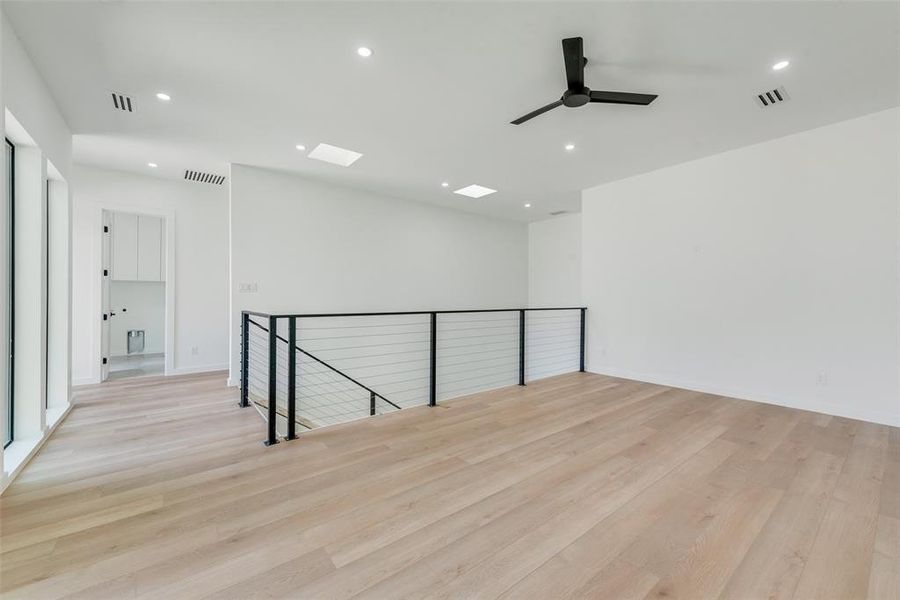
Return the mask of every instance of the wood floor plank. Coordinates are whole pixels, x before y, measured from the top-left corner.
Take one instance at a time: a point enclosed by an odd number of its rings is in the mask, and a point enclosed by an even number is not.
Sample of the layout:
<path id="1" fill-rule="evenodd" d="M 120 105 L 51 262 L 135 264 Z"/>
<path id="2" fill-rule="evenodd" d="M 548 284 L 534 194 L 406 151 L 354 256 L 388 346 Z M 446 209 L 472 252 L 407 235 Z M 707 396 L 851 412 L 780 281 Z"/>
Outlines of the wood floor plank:
<path id="1" fill-rule="evenodd" d="M 750 487 L 728 498 L 718 510 L 718 514 L 711 516 L 709 524 L 695 540 L 686 553 L 674 561 L 667 574 L 656 572 L 661 581 L 648 593 L 647 598 L 715 598 L 719 596 L 733 571 L 740 562 L 771 514 L 781 497 L 782 491 L 773 489 Z"/>
<path id="2" fill-rule="evenodd" d="M 815 541 L 795 592 L 798 598 L 837 599 L 867 596 L 878 524 L 881 483 L 887 456 L 888 428 L 863 422 L 858 429 L 844 464 L 836 487 L 824 516 Z"/>
<path id="3" fill-rule="evenodd" d="M 767 598 L 791 598 L 797 584 L 831 497 L 843 460 L 829 454 L 816 451 L 805 461 L 802 468 L 754 542 L 747 555 L 733 574 L 722 596 L 726 598 L 735 596 L 739 593 L 752 597 Z"/>
<path id="4" fill-rule="evenodd" d="M 123 380 L 77 390 L 74 410 L 0 500 L 0 591 L 4 598 L 379 598 L 692 598 L 895 598 L 900 596 L 900 429 L 605 376 L 575 373 L 502 389 L 302 434 L 298 441 L 263 447 L 264 425 L 255 409 L 239 409 L 236 390 L 225 387 L 223 373 Z"/>
<path id="5" fill-rule="evenodd" d="M 870 575 L 868 593 L 868 598 L 895 598 L 900 597 L 900 519 L 879 515 L 875 544 L 872 566 Z"/>
<path id="6" fill-rule="evenodd" d="M 511 600 L 517 598 L 577 598 L 594 596 L 594 588 L 607 578 L 610 563 L 647 530 L 650 524 L 670 513 L 674 503 L 679 502 L 683 507 L 688 497 L 697 496 L 703 504 L 709 502 L 709 495 L 697 493 L 706 477 L 738 449 L 737 445 L 718 438 L 678 466 L 655 485 L 648 488 L 617 511 L 599 523 L 507 590 L 502 597 Z M 652 575 L 644 579 L 653 581 L 646 591 L 653 587 L 659 579 Z"/>
<path id="7" fill-rule="evenodd" d="M 611 473 L 607 480 L 600 478 L 596 484 L 581 490 L 575 502 L 553 513 L 549 509 L 547 521 L 503 548 L 494 548 L 492 555 L 467 573 L 458 575 L 440 595 L 448 597 L 468 597 L 477 595 L 498 596 L 631 500 L 702 449 L 725 431 L 725 427 L 716 428 L 698 424 L 698 429 L 685 428 L 685 443 L 676 443 L 677 451 L 667 453 L 653 452 L 651 458 L 634 460 L 627 470 Z M 661 432 L 639 444 L 642 454 L 653 444 L 661 445 L 670 441 L 674 432 Z M 592 465 L 591 475 L 603 475 L 602 469 Z"/>

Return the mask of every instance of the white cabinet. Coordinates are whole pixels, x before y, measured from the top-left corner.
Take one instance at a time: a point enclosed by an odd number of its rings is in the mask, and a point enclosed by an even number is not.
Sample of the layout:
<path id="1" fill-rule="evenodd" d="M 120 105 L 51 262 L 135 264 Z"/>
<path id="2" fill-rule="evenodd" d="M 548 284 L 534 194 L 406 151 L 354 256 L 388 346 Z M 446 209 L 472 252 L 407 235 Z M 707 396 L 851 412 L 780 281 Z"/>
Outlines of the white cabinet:
<path id="1" fill-rule="evenodd" d="M 138 216 L 133 214 L 113 212 L 112 229 L 111 233 L 112 239 L 112 279 L 117 280 L 137 280 L 137 254 Z"/>
<path id="2" fill-rule="evenodd" d="M 137 279 L 141 281 L 161 281 L 163 271 L 161 257 L 162 221 L 159 217 L 138 216 Z"/>
<path id="3" fill-rule="evenodd" d="M 113 214 L 112 232 L 112 256 L 111 275 L 113 280 L 138 281 L 163 281 L 165 277 L 165 262 L 163 258 L 163 250 L 164 224 L 162 219 L 158 217 L 117 212 Z"/>

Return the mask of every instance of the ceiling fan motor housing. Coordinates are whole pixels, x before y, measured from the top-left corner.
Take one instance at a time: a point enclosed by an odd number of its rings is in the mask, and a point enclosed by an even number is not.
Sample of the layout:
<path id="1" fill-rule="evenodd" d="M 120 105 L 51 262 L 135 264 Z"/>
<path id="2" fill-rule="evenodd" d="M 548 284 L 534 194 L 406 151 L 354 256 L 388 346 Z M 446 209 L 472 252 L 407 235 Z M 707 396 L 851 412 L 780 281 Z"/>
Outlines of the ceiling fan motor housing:
<path id="1" fill-rule="evenodd" d="M 584 87 L 580 90 L 566 90 L 561 99 L 563 103 L 566 107 L 580 107 L 590 102 L 590 88 Z"/>

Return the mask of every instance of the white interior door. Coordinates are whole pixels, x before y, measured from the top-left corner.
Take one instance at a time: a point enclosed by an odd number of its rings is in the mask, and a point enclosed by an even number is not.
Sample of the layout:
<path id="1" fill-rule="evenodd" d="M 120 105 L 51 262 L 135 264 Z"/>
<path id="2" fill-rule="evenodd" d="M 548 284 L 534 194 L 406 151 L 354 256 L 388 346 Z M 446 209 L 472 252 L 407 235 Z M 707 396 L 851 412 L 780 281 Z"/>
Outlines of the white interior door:
<path id="1" fill-rule="evenodd" d="M 109 211 L 102 211 L 102 256 L 101 261 L 102 265 L 101 280 L 101 320 L 101 382 L 107 380 L 109 373 L 110 323 L 111 316 L 110 301 L 111 257 L 111 220 Z"/>

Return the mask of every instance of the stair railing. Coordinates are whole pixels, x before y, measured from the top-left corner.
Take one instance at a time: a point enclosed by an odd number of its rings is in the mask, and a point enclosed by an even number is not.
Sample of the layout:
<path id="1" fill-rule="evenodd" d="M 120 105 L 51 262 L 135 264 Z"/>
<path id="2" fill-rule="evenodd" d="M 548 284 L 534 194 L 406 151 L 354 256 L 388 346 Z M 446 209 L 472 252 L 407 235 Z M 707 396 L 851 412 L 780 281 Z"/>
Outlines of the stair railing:
<path id="1" fill-rule="evenodd" d="M 298 381 L 312 378 L 298 372 L 298 358 L 306 358 L 352 387 L 368 393 L 368 416 L 377 414 L 377 404 L 396 410 L 419 404 L 437 405 L 439 392 L 439 352 L 447 357 L 446 371 L 457 375 L 454 380 L 447 379 L 444 399 L 515 383 L 507 369 L 516 366 L 517 384 L 524 386 L 530 371 L 533 379 L 563 372 L 584 371 L 586 307 L 539 308 L 304 314 L 273 314 L 244 310 L 241 316 L 241 387 L 240 406 L 245 407 L 253 403 L 265 409 L 267 425 L 266 446 L 278 443 L 277 421 L 280 415 L 286 419 L 285 440 L 297 439 L 296 424 L 312 429 L 316 425 L 312 420 L 298 415 Z M 316 396 L 328 399 L 349 395 L 333 382 L 321 381 L 307 385 L 318 386 Z M 325 335 L 298 343 L 298 324 L 301 320 L 308 324 L 325 321 L 325 325 L 307 329 L 326 331 Z M 347 373 L 352 369 L 368 373 L 393 391 L 376 392 L 377 383 L 361 383 L 362 375 Z M 279 381 L 286 385 L 286 405 L 283 416 L 278 411 Z M 323 357 L 303 345 L 324 342 L 331 345 L 321 347 L 333 357 Z M 423 317 L 422 321 L 380 323 L 378 318 Z M 279 379 L 280 347 L 286 351 L 286 364 L 281 365 L 284 376 Z M 408 389 L 402 384 L 423 380 L 428 382 Z M 287 325 L 287 337 L 278 334 L 279 323 Z M 349 418 L 358 418 L 366 408 L 354 409 Z M 387 356 L 396 356 L 393 362 L 371 363 Z M 396 402 L 388 398 L 393 392 L 405 398 Z M 260 391 L 255 395 L 251 390 L 251 376 Z M 446 314 L 442 339 L 439 321 Z M 398 372 L 385 369 L 403 365 Z M 350 346 L 341 346 L 342 340 L 350 340 Z M 336 366 L 339 361 L 347 364 L 343 369 Z M 342 414 L 332 417 L 338 420 L 349 415 Z M 360 325 L 357 318 L 370 319 Z M 341 325 L 327 325 L 336 319 Z M 264 395 L 265 402 L 255 397 Z"/>

